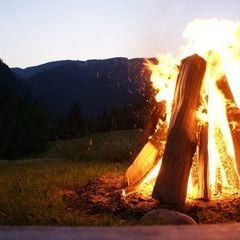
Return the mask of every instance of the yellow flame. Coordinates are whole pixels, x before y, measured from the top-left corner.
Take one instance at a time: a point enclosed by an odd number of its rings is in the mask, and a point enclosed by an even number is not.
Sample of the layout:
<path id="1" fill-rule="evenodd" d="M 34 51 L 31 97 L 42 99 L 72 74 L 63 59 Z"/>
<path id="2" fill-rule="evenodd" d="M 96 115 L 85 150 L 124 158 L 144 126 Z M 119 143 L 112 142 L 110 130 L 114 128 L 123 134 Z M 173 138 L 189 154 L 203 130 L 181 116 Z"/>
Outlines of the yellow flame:
<path id="1" fill-rule="evenodd" d="M 196 53 L 205 58 L 208 62 L 209 58 L 209 52 L 213 52 L 219 56 L 219 59 L 222 63 L 222 68 L 215 68 L 210 69 L 216 74 L 214 79 L 218 79 L 217 74 L 225 74 L 226 76 L 235 100 L 238 107 L 240 107 L 240 95 L 238 91 L 240 88 L 240 76 L 239 72 L 240 66 L 240 23 L 232 21 L 226 20 L 219 20 L 216 18 L 211 19 L 196 19 L 188 24 L 186 28 L 183 33 L 183 37 L 188 41 L 187 45 L 181 48 L 181 57 L 183 58 L 192 54 Z"/>
<path id="2" fill-rule="evenodd" d="M 209 129 L 208 127 L 209 134 L 208 143 L 209 165 L 209 179 L 210 189 L 213 194 L 219 194 L 224 193 L 224 188 L 228 190 L 233 187 L 234 188 L 235 182 L 233 186 L 230 181 L 235 181 L 233 176 L 237 173 L 235 163 L 235 155 L 231 133 L 228 122 L 226 112 L 225 103 L 225 99 L 221 92 L 217 88 L 213 83 L 212 89 L 210 90 L 208 106 L 208 119 Z M 218 175 L 220 172 L 222 179 L 221 188 L 221 192 L 216 192 L 216 184 L 219 182 Z M 225 164 L 230 165 L 230 168 L 223 165 Z M 227 180 L 229 176 L 230 180 L 228 182 Z M 234 173 L 232 176 L 232 170 Z M 228 176 L 225 175 L 228 174 Z"/>
<path id="3" fill-rule="evenodd" d="M 169 54 L 165 54 L 167 55 L 161 55 L 157 58 L 158 62 L 156 65 L 149 61 L 148 60 L 146 66 L 150 69 L 151 73 L 151 77 L 150 79 L 152 83 L 154 88 L 158 91 L 156 95 L 156 100 L 157 102 L 166 101 L 166 113 L 167 123 L 169 124 L 171 114 L 172 104 L 174 93 L 175 86 L 178 73 L 178 61 Z"/>
<path id="4" fill-rule="evenodd" d="M 154 184 L 158 173 L 159 173 L 161 166 L 161 162 L 162 164 L 161 158 L 156 165 L 154 167 L 146 176 L 137 187 L 137 191 L 144 193 L 147 195 L 150 195 L 153 189 Z"/>
<path id="5" fill-rule="evenodd" d="M 203 99 L 209 99 L 203 102 L 202 108 L 207 110 L 205 116 L 204 121 L 208 122 L 208 142 L 209 168 L 209 189 L 213 195 L 221 195 L 238 191 L 239 185 L 239 177 L 237 172 L 234 148 L 230 129 L 227 117 L 226 106 L 226 100 L 222 93 L 218 88 L 216 82 L 225 75 L 237 105 L 240 106 L 240 98 L 238 92 L 238 88 L 240 91 L 240 59 L 239 55 L 240 51 L 240 41 L 239 35 L 240 29 L 239 24 L 231 21 L 214 19 L 201 20 L 197 19 L 189 23 L 183 35 L 188 41 L 187 45 L 181 49 L 183 57 L 195 53 L 205 58 L 207 62 L 207 68 L 201 93 Z M 197 190 L 191 187 L 192 195 Z M 202 115 L 199 120 L 203 120 Z"/>
<path id="6" fill-rule="evenodd" d="M 207 123 L 208 127 L 209 183 L 209 189 L 212 195 L 220 196 L 226 193 L 236 193 L 239 189 L 239 176 L 237 171 L 234 147 L 226 111 L 226 100 L 222 92 L 217 86 L 217 81 L 225 75 L 237 106 L 240 108 L 240 23 L 227 20 L 219 20 L 215 18 L 211 19 L 196 19 L 189 23 L 183 33 L 183 38 L 187 41 L 186 45 L 180 48 L 180 53 L 178 57 L 174 58 L 169 54 L 158 56 L 158 64 L 154 64 L 149 61 L 147 64 L 152 73 L 151 78 L 154 88 L 158 91 L 156 97 L 156 101 L 166 101 L 167 113 L 167 123 L 169 124 L 176 81 L 178 73 L 178 68 L 179 60 L 193 54 L 197 54 L 203 57 L 207 63 L 207 67 L 201 91 L 201 105 L 196 114 L 199 124 L 203 123 Z M 143 183 L 152 182 L 154 185 L 153 179 L 157 177 L 158 171 L 155 170 L 161 168 L 161 162 L 143 181 Z M 196 185 L 194 187 L 190 176 L 188 187 L 188 194 L 194 197 L 197 193 Z"/>

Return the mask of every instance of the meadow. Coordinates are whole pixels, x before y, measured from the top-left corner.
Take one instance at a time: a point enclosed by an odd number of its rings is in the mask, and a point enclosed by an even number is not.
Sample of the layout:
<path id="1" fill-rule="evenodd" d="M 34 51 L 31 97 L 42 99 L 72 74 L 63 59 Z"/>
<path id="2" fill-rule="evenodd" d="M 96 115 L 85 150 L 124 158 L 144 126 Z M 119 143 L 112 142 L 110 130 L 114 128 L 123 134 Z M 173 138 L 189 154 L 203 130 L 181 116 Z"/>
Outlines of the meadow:
<path id="1" fill-rule="evenodd" d="M 50 143 L 46 151 L 35 157 L 13 161 L 0 161 L 0 225 L 96 225 L 119 225 L 126 224 L 120 219 L 110 214 L 103 214 L 87 215 L 86 213 L 77 211 L 67 211 L 66 207 L 63 201 L 63 192 L 70 191 L 85 184 L 101 175 L 114 174 L 123 174 L 130 162 L 132 152 L 137 146 L 140 135 L 140 130 L 133 130 L 129 131 L 121 131 L 95 134 L 83 138 L 63 141 L 58 141 Z"/>

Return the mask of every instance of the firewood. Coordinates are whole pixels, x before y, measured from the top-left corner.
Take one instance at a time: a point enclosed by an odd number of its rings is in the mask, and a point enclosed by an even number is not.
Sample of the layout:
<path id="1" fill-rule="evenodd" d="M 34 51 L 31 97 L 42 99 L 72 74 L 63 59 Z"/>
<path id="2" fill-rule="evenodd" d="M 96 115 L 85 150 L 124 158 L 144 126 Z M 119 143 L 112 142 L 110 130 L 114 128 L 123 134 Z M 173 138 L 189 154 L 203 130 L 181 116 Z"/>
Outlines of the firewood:
<path id="1" fill-rule="evenodd" d="M 143 129 L 139 143 L 135 150 L 133 152 L 130 162 L 134 161 L 137 157 L 141 151 L 148 142 L 150 137 L 153 135 L 156 130 L 158 122 L 162 120 L 163 121 L 165 120 L 166 114 L 166 102 L 164 101 L 158 102 L 160 103 L 155 102 L 152 107 L 153 108 L 150 114 L 149 118 L 145 124 L 143 128 Z"/>
<path id="2" fill-rule="evenodd" d="M 134 161 L 127 170 L 126 175 L 128 186 L 130 189 L 134 189 L 134 188 L 153 168 L 158 162 L 163 154 L 163 151 L 165 147 L 166 134 L 166 130 L 167 128 L 166 123 L 162 123 L 162 124 L 145 145 L 138 155 Z"/>
<path id="3" fill-rule="evenodd" d="M 224 174 L 226 177 L 226 182 L 228 183 L 228 187 L 231 192 L 233 192 L 237 193 L 239 189 L 239 179 L 237 171 L 234 165 L 233 157 L 230 155 L 227 149 L 227 144 L 224 140 L 223 134 L 220 128 L 216 128 L 214 132 L 214 138 L 217 144 L 219 153 L 219 156 L 221 163 L 222 168 L 216 169 L 220 172 L 218 172 L 219 176 L 219 180 L 222 181 Z M 221 189 L 223 185 L 221 181 L 220 183 L 220 189 L 219 190 L 217 186 L 214 187 L 217 187 L 214 194 L 220 194 L 222 193 L 222 189 Z"/>
<path id="4" fill-rule="evenodd" d="M 199 135 L 199 144 L 198 163 L 199 163 L 198 168 L 198 194 L 197 198 L 208 200 L 210 199 L 209 178 L 208 163 L 208 126 L 206 123 L 201 126 L 201 127 Z"/>
<path id="5" fill-rule="evenodd" d="M 235 153 L 235 157 L 238 174 L 240 174 L 240 123 L 239 125 L 240 119 L 240 111 L 237 107 L 232 93 L 226 77 L 225 76 L 223 77 L 217 81 L 217 85 L 220 90 L 221 90 L 224 96 L 227 100 L 227 115 L 233 141 Z"/>
<path id="6" fill-rule="evenodd" d="M 162 161 L 162 165 L 154 187 L 152 197 L 161 201 L 162 202 L 174 204 L 184 204 L 186 197 L 189 173 L 192 165 L 193 157 L 196 151 L 197 143 L 197 138 L 196 134 L 197 130 L 197 126 L 196 111 L 199 105 L 200 99 L 200 91 L 206 68 L 206 61 L 197 55 L 193 55 L 184 59 L 181 66 L 176 85 L 172 112 L 165 150 Z"/>
<path id="7" fill-rule="evenodd" d="M 210 196 L 209 182 L 208 169 L 208 124 L 206 123 L 201 123 L 201 125 L 199 125 L 199 129 L 197 134 L 198 138 L 198 146 L 197 151 L 194 157 L 191 170 L 191 174 L 190 179 L 191 177 L 192 188 L 191 193 L 189 196 L 194 199 L 201 199 L 207 201 L 209 200 Z"/>

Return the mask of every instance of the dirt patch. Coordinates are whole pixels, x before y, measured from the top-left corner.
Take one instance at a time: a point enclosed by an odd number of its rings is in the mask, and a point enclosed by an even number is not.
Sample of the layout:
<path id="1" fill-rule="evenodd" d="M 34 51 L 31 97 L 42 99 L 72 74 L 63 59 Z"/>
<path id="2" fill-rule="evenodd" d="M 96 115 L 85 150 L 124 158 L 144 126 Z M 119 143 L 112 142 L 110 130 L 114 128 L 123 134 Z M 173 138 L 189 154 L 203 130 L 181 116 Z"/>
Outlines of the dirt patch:
<path id="1" fill-rule="evenodd" d="M 196 200 L 191 202 L 187 203 L 187 209 L 186 214 L 187 214 L 193 217 L 197 222 L 202 223 L 221 223 L 240 222 L 240 198 L 239 194 L 234 196 L 224 198 L 226 199 L 218 200 L 213 200 L 209 202 L 199 201 Z"/>
<path id="2" fill-rule="evenodd" d="M 144 214 L 153 209 L 160 208 L 165 208 L 177 210 L 192 217 L 197 223 L 219 223 L 240 222 L 240 195 L 229 197 L 223 200 L 216 200 L 209 202 L 199 201 L 191 201 L 187 202 L 186 206 L 181 208 L 172 206 L 163 205 L 150 197 L 143 196 L 142 194 L 135 192 L 123 197 L 122 192 L 123 176 L 105 176 L 89 182 L 84 186 L 77 188 L 73 191 L 68 191 L 63 194 L 63 199 L 66 205 L 66 209 L 72 211 L 80 211 L 90 215 L 105 213 L 110 213 L 126 220 L 130 218 L 137 220 L 141 218 Z"/>

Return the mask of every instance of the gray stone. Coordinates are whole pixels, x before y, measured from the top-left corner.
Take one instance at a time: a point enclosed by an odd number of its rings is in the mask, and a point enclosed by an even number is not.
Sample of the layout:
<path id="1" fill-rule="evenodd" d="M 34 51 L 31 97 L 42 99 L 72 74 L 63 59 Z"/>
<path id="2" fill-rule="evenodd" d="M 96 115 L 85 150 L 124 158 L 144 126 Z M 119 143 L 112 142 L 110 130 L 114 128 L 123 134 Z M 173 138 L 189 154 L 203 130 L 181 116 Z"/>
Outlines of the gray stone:
<path id="1" fill-rule="evenodd" d="M 196 223 L 191 217 L 176 211 L 164 209 L 155 209 L 147 213 L 141 218 L 139 222 L 140 224 L 149 225 L 166 225 L 177 224 L 175 225 L 182 224 L 196 224 Z"/>

